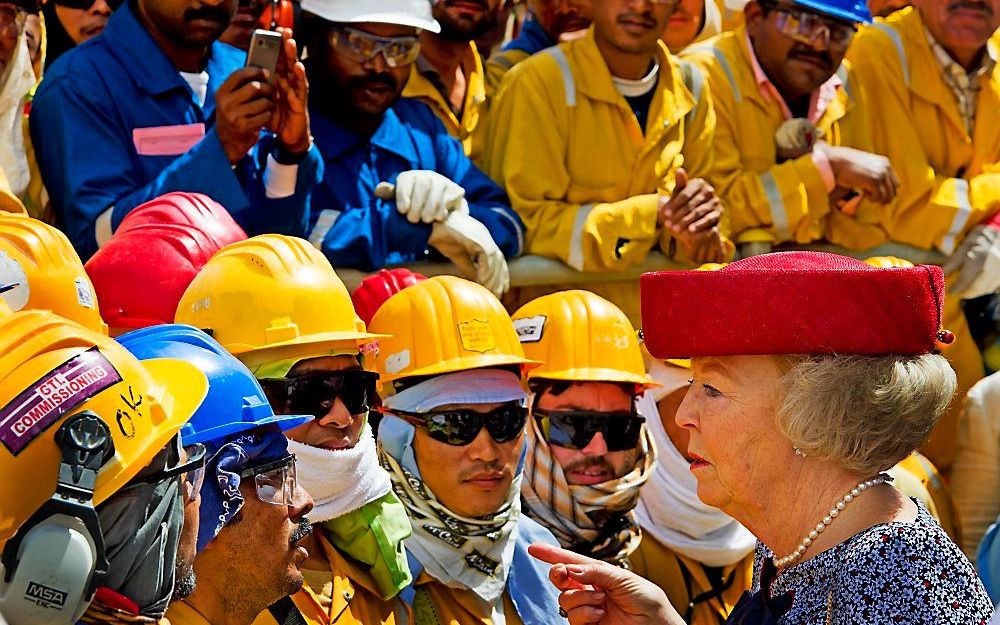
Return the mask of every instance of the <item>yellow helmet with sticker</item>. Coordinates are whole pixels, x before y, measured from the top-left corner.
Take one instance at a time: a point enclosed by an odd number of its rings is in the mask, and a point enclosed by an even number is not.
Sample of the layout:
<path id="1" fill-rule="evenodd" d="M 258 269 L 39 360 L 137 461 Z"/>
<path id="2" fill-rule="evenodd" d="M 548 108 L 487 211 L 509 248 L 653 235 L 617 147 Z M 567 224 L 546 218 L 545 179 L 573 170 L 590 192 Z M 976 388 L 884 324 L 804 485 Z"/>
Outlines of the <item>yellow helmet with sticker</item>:
<path id="1" fill-rule="evenodd" d="M 214 255 L 189 285 L 178 306 L 175 321 L 205 330 L 231 353 L 243 359 L 251 352 L 276 359 L 347 343 L 361 347 L 378 339 L 378 333 L 369 333 L 354 309 L 350 294 L 324 255 L 306 240 L 277 234 L 266 234 L 228 245 Z"/>
<path id="2" fill-rule="evenodd" d="M 488 367 L 519 366 L 523 370 L 537 363 L 526 358 L 509 316 L 498 299 L 481 285 L 453 276 L 438 276 L 415 284 L 393 295 L 377 311 L 369 327 L 371 332 L 393 335 L 380 340 L 380 348 L 375 357 L 375 366 L 383 382 L 418 376 L 427 376 Z"/>
<path id="3" fill-rule="evenodd" d="M 60 230 L 39 220 L 24 216 L 0 213 L 0 298 L 12 311 L 27 310 L 49 310 L 94 331 L 107 334 L 107 327 L 100 315 L 95 291 L 79 257 L 66 236 Z"/>
<path id="4" fill-rule="evenodd" d="M 511 317 L 526 356 L 543 363 L 528 374 L 529 379 L 631 383 L 647 388 L 654 384 L 646 373 L 635 329 L 622 311 L 610 302 L 591 292 L 582 290 L 570 290 L 539 297 L 522 307 Z"/>
<path id="5" fill-rule="evenodd" d="M 192 364 L 170 358 L 140 362 L 114 340 L 46 311 L 23 311 L 0 316 L 0 476 L 0 543 L 11 538 L 25 522 L 55 492 L 62 453 L 56 439 L 60 423 L 86 410 L 96 414 L 108 427 L 115 450 L 97 476 L 93 499 L 94 505 L 100 504 L 140 472 L 164 447 L 194 413 L 207 393 L 207 377 Z"/>

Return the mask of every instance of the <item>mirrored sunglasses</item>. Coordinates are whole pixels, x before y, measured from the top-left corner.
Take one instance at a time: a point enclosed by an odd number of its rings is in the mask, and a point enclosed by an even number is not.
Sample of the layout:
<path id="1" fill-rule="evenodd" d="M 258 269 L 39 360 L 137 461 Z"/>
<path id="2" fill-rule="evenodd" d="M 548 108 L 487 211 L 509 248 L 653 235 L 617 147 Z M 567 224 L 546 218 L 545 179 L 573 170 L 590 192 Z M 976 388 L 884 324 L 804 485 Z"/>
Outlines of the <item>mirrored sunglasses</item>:
<path id="1" fill-rule="evenodd" d="M 367 414 L 376 396 L 377 373 L 358 369 L 347 370 L 317 372 L 288 378 L 259 380 L 272 407 L 276 414 L 301 415 L 311 415 L 319 419 L 327 415 L 338 398 L 352 416 Z"/>
<path id="2" fill-rule="evenodd" d="M 432 439 L 453 446 L 465 446 L 472 443 L 484 427 L 495 442 L 500 444 L 512 441 L 522 432 L 527 421 L 528 412 L 526 407 L 509 402 L 489 412 L 478 412 L 468 409 L 435 411 L 424 413 L 413 413 L 384 409 L 383 412 L 397 416 L 414 425 L 425 429 Z"/>
<path id="3" fill-rule="evenodd" d="M 638 446 L 645 418 L 632 411 L 606 412 L 579 410 L 545 410 L 534 408 L 533 415 L 541 433 L 548 444 L 576 450 L 583 449 L 590 444 L 596 434 L 601 433 L 609 452 L 632 450 Z"/>

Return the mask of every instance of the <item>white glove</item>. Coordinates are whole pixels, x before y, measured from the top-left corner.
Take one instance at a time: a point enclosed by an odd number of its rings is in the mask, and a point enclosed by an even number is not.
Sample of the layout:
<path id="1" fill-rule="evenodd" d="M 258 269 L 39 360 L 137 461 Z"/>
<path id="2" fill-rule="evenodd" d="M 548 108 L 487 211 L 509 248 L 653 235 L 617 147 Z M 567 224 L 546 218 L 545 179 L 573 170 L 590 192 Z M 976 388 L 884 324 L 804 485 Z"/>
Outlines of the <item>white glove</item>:
<path id="1" fill-rule="evenodd" d="M 810 152 L 817 141 L 823 137 L 823 131 L 810 121 L 802 118 L 796 118 L 784 121 L 775 132 L 775 138 L 778 157 L 783 160 L 789 160 L 801 156 Z"/>
<path id="2" fill-rule="evenodd" d="M 506 261 L 487 228 L 480 222 L 466 213 L 452 211 L 444 221 L 433 224 L 428 244 L 436 249 L 455 264 L 467 278 L 475 280 L 499 297 L 509 289 L 509 271 Z"/>
<path id="3" fill-rule="evenodd" d="M 957 271 L 958 275 L 952 284 L 950 293 L 964 299 L 971 299 L 996 292 L 1000 289 L 1000 229 L 987 225 L 980 225 L 972 228 L 959 247 L 953 254 L 943 268 L 946 274 L 951 274 Z"/>
<path id="4" fill-rule="evenodd" d="M 456 210 L 468 212 L 464 189 L 448 178 L 434 171 L 428 170 L 411 170 L 399 174 L 395 184 L 395 196 L 397 210 L 406 217 L 410 223 L 431 223 L 443 221 L 450 213 Z"/>

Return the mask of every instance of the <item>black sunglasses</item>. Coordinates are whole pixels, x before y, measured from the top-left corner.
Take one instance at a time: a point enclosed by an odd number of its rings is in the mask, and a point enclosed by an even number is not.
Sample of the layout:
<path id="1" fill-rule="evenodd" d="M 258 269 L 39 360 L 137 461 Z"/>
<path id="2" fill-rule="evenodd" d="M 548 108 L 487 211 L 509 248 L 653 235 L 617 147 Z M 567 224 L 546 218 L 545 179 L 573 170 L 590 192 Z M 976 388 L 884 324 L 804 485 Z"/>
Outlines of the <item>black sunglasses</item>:
<path id="1" fill-rule="evenodd" d="M 207 453 L 204 444 L 197 443 L 183 447 L 188 457 L 186 461 L 144 477 L 132 480 L 124 489 L 143 484 L 156 484 L 167 481 L 172 478 L 184 476 L 187 481 L 193 485 L 186 501 L 192 501 L 197 497 L 204 479 L 207 460 Z M 180 439 L 176 435 L 174 439 L 178 447 L 178 458 L 179 456 Z"/>
<path id="2" fill-rule="evenodd" d="M 82 10 L 90 10 L 96 2 L 96 0 L 54 0 L 55 4 L 68 8 Z M 124 0 L 105 0 L 113 12 L 116 10 L 124 3 Z"/>
<path id="3" fill-rule="evenodd" d="M 645 418 L 632 411 L 606 412 L 579 410 L 545 410 L 534 408 L 533 414 L 541 434 L 549 444 L 571 449 L 583 449 L 588 446 L 597 433 L 602 434 L 609 452 L 631 450 L 638 446 Z"/>
<path id="4" fill-rule="evenodd" d="M 377 373 L 358 369 L 316 372 L 290 378 L 272 379 L 263 379 L 259 381 L 276 414 L 311 415 L 319 419 L 327 415 L 337 399 L 341 400 L 346 408 L 352 416 L 367 413 L 376 394 Z"/>
<path id="5" fill-rule="evenodd" d="M 484 427 L 495 442 L 500 444 L 512 441 L 522 432 L 527 421 L 528 411 L 526 407 L 513 403 L 507 403 L 489 412 L 478 412 L 466 409 L 458 410 L 443 410 L 424 413 L 410 413 L 382 408 L 383 412 L 397 416 L 410 423 L 425 428 L 432 439 L 453 446 L 466 446 L 474 441 Z"/>

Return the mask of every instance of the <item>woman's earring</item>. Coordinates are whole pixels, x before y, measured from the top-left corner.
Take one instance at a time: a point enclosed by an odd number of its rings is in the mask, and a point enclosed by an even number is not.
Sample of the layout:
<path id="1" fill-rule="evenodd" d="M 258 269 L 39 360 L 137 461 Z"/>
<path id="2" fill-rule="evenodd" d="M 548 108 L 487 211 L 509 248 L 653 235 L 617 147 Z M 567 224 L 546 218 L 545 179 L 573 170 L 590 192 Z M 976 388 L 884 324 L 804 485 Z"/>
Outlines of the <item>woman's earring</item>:
<path id="1" fill-rule="evenodd" d="M 798 447 L 794 446 L 793 448 L 796 455 L 806 459 L 807 455 L 807 454 Z"/>

